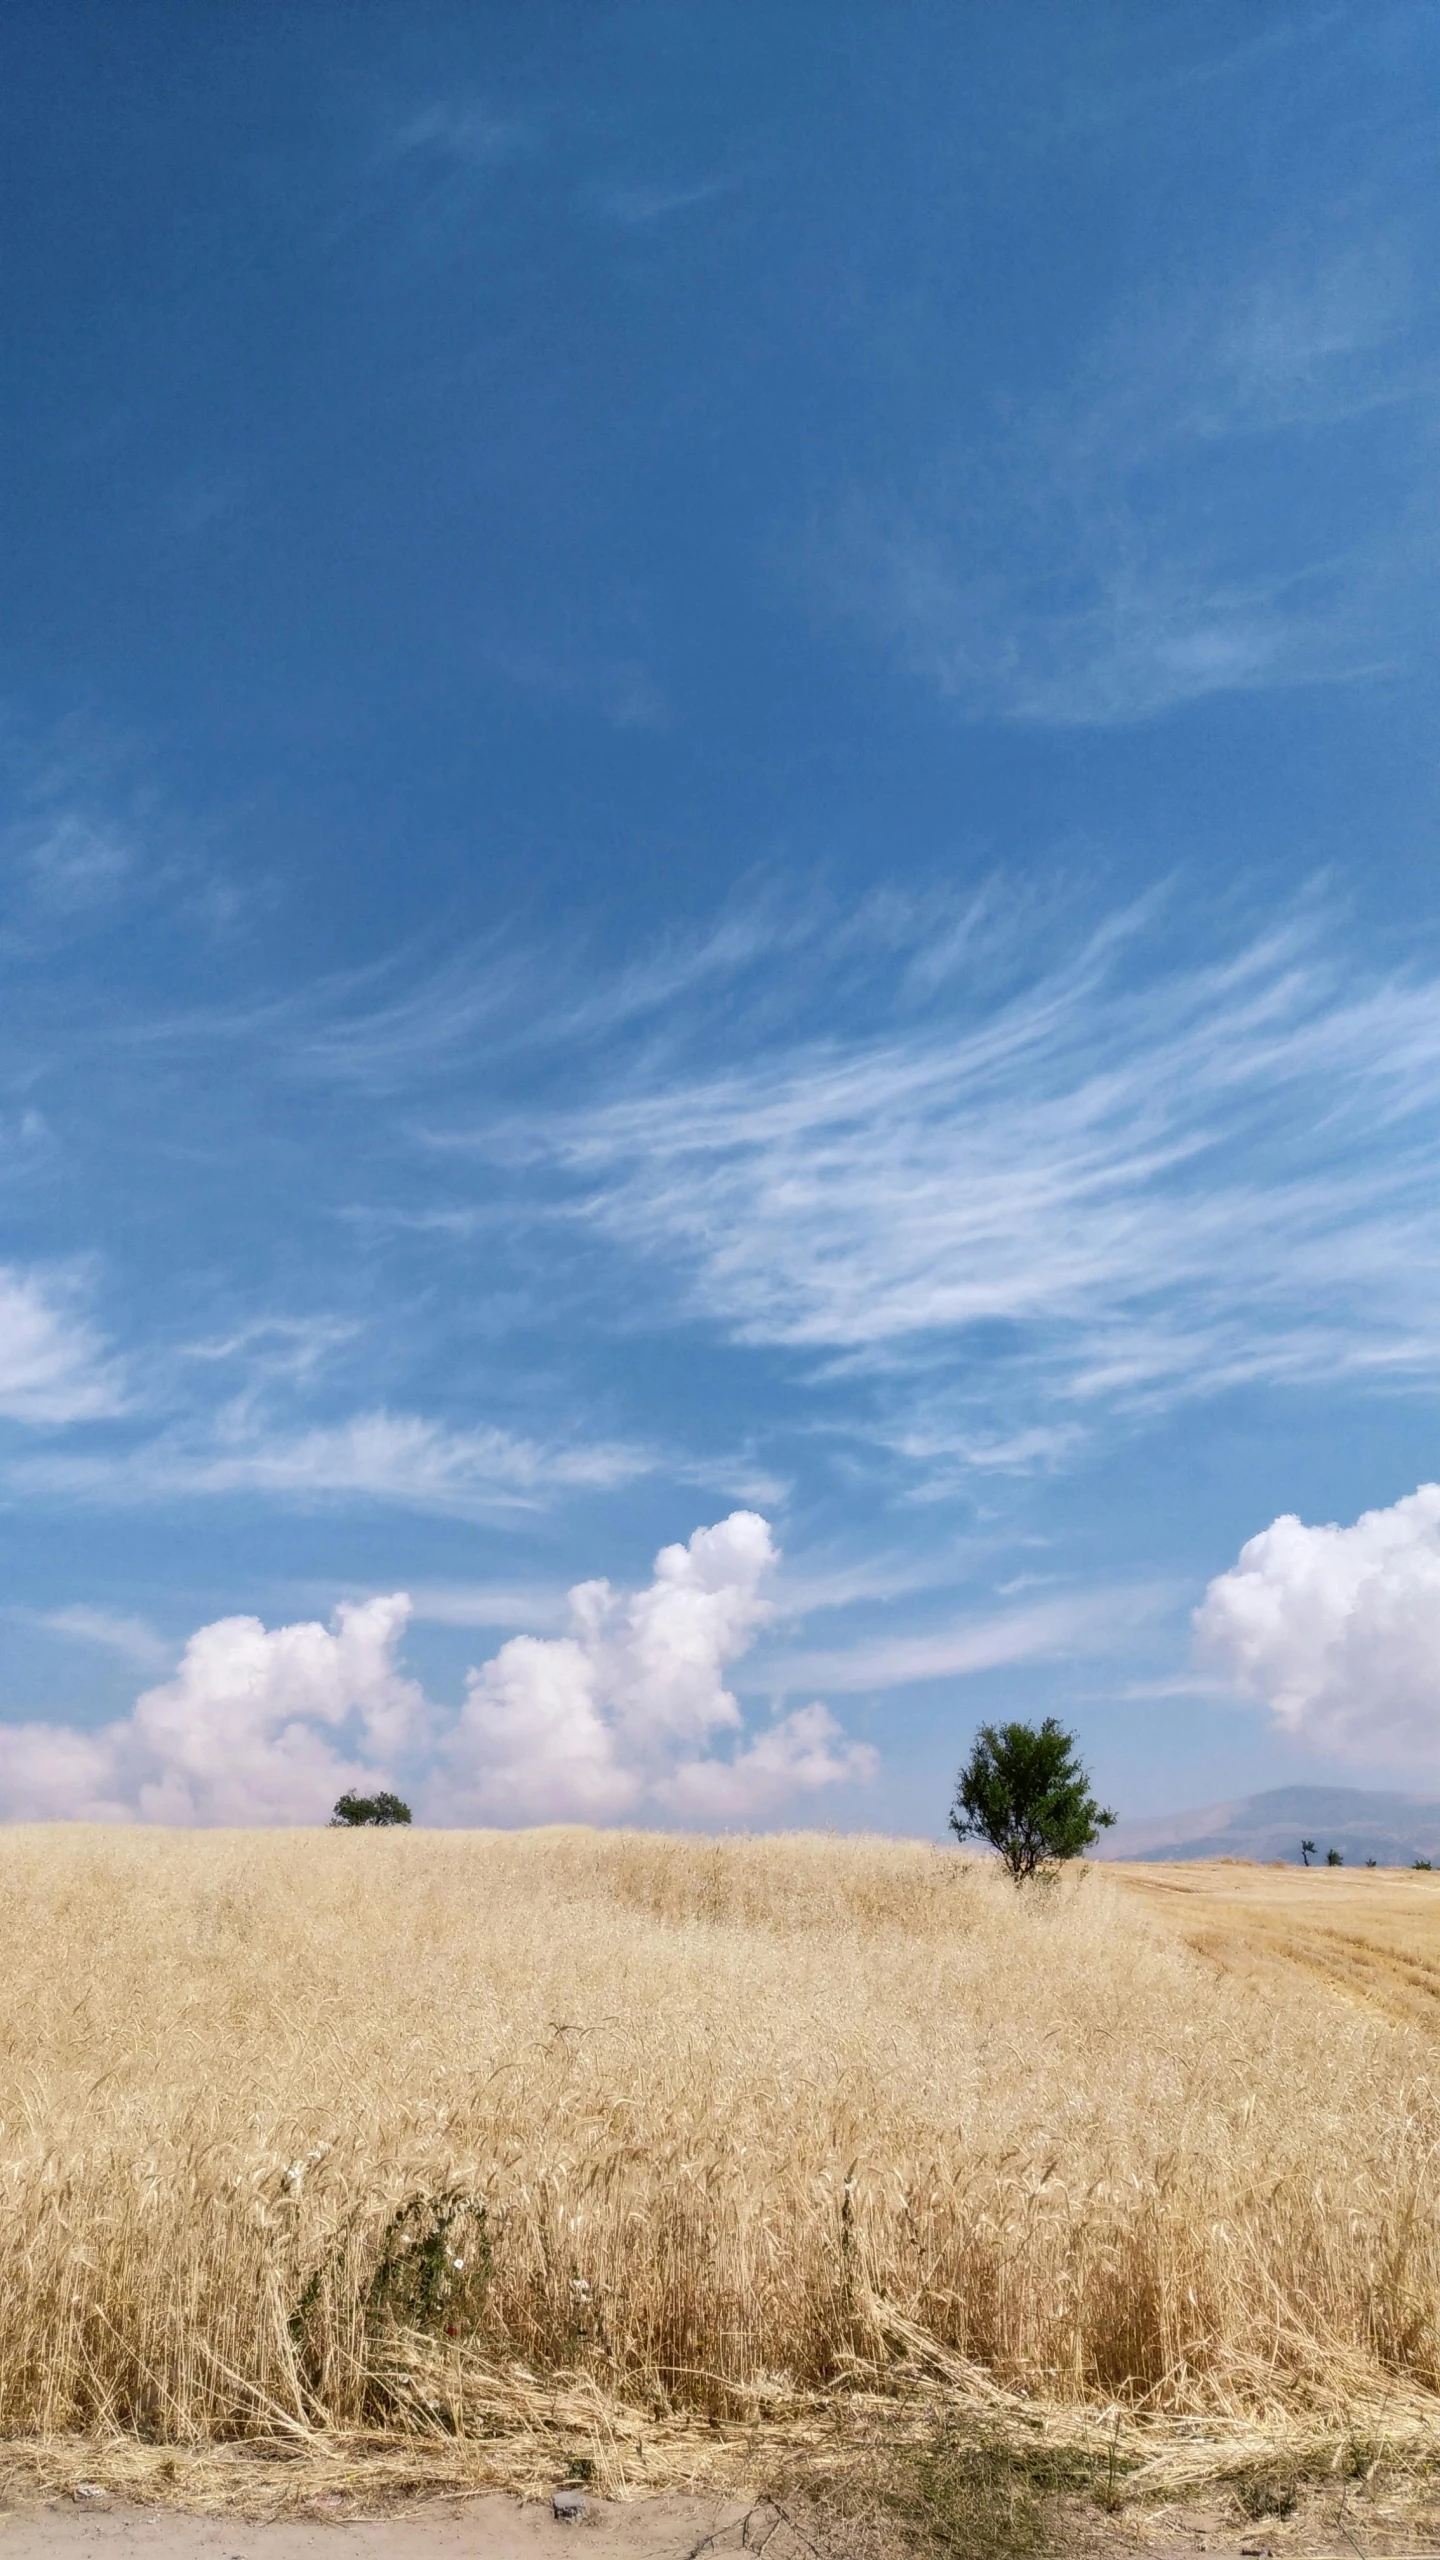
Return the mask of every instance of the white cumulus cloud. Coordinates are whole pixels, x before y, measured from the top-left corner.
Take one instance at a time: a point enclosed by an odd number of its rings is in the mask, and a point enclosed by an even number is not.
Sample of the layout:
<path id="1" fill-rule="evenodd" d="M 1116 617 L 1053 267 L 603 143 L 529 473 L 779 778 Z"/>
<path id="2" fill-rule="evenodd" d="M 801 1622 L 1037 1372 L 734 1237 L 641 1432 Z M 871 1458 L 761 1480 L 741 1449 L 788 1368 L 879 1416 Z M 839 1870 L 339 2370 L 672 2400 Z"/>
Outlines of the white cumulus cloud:
<path id="1" fill-rule="evenodd" d="M 0 1760 L 0 1812 L 6 1820 L 31 1821 L 78 1820 L 111 1821 L 132 1819 L 133 1808 L 120 1794 L 113 1729 L 89 1735 L 70 1727 L 33 1722 L 3 1727 L 3 1756 Z"/>
<path id="2" fill-rule="evenodd" d="M 395 1784 L 399 1763 L 418 1771 L 420 1801 L 435 1822 L 513 1823 L 564 1818 L 605 1822 L 647 1808 L 698 1821 L 760 1819 L 787 1798 L 873 1775 L 877 1755 L 848 1739 L 818 1702 L 781 1717 L 751 1739 L 723 1674 L 773 1612 L 763 1587 L 777 1556 L 766 1521 L 740 1510 L 658 1554 L 652 1583 L 636 1592 L 589 1580 L 568 1594 L 569 1631 L 557 1636 L 516 1635 L 469 1677 L 462 1711 L 444 1720 L 397 1658 L 413 1604 L 404 1592 L 340 1606 L 329 1628 L 313 1621 L 270 1629 L 252 1615 L 219 1619 L 192 1635 L 172 1676 L 142 1693 L 130 1715 L 92 1732 L 43 1723 L 7 1728 L 0 1763 L 0 1819 L 135 1819 L 180 1825 L 321 1823 L 344 1788 Z M 117 1623 L 76 1605 L 53 1623 L 90 1639 L 116 1643 Z"/>
<path id="3" fill-rule="evenodd" d="M 478 1821 L 616 1818 L 650 1804 L 693 1819 L 758 1818 L 788 1795 L 871 1776 L 876 1757 L 866 1746 L 847 1743 L 822 1705 L 787 1715 L 747 1746 L 720 1757 L 711 1747 L 714 1737 L 742 1732 L 742 1710 L 722 1679 L 725 1665 L 743 1654 L 773 1610 L 763 1588 L 777 1555 L 767 1522 L 753 1512 L 739 1511 L 658 1554 L 652 1583 L 637 1592 L 617 1591 L 604 1579 L 577 1585 L 569 1595 L 571 1631 L 555 1638 L 515 1637 L 469 1678 L 466 1704 L 448 1747 L 450 1798 Z"/>
<path id="4" fill-rule="evenodd" d="M 154 1771 L 141 1779 L 137 1802 L 142 1817 L 153 1821 L 245 1823 L 324 1819 L 342 1786 L 371 1774 L 358 1762 L 357 1745 L 388 1758 L 424 1733 L 427 1709 L 418 1686 L 399 1672 L 393 1656 L 409 1614 L 408 1596 L 399 1594 L 340 1607 L 331 1630 L 310 1622 L 269 1631 L 252 1616 L 220 1620 L 193 1635 L 173 1679 L 144 1693 L 124 1733 L 124 1747 Z M 343 1727 L 353 1736 L 352 1748 L 337 1747 Z"/>
<path id="5" fill-rule="evenodd" d="M 1321 1749 L 1360 1761 L 1440 1763 L 1440 1485 L 1426 1483 L 1388 1508 L 1367 1512 L 1351 1525 L 1310 1525 L 1286 1514 L 1245 1544 L 1236 1565 L 1211 1583 L 1195 1620 L 1200 1661 L 1264 1701 L 1284 1730 Z"/>
<path id="6" fill-rule="evenodd" d="M 702 1821 L 748 1820 L 765 1814 L 787 1797 L 847 1782 L 856 1783 L 874 1776 L 879 1762 L 871 1747 L 847 1741 L 832 1714 L 818 1701 L 781 1717 L 729 1760 L 704 1755 L 681 1760 L 670 1773 L 655 1782 L 653 1792 L 659 1804 L 686 1818 Z"/>
<path id="7" fill-rule="evenodd" d="M 309 1622 L 270 1630 L 252 1616 L 215 1621 L 192 1636 L 173 1678 L 143 1693 L 130 1716 L 88 1734 L 66 1726 L 35 1724 L 9 1729 L 0 1773 L 0 1809 L 10 1819 L 103 1818 L 195 1825 L 323 1821 L 346 1785 L 372 1786 L 389 1774 L 383 1764 L 424 1738 L 429 1714 L 420 1689 L 397 1667 L 396 1650 L 410 1611 L 408 1598 L 401 1593 L 339 1608 L 331 1629 Z"/>

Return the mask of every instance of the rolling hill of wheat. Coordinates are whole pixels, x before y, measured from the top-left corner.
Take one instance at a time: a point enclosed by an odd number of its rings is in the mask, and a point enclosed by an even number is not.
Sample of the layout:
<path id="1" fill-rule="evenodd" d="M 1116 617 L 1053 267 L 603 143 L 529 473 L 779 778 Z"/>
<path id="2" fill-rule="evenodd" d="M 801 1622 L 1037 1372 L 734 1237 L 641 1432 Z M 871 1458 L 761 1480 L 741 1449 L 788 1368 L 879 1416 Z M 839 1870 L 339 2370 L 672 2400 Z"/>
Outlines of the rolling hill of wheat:
<path id="1" fill-rule="evenodd" d="M 1020 1895 L 991 1867 L 917 1844 L 810 1836 L 724 1841 L 597 1833 L 170 1833 L 73 1827 L 7 1829 L 0 1837 L 0 2431 L 107 2430 L 183 2446 L 288 2429 L 503 2434 L 540 2391 L 600 2394 L 643 2437 L 845 2394 L 926 2367 L 1006 2406 L 1342 2423 L 1362 2404 L 1428 2409 L 1440 2378 L 1440 2112 L 1428 1971 L 1440 1950 L 1440 1881 L 1093 1868 Z"/>

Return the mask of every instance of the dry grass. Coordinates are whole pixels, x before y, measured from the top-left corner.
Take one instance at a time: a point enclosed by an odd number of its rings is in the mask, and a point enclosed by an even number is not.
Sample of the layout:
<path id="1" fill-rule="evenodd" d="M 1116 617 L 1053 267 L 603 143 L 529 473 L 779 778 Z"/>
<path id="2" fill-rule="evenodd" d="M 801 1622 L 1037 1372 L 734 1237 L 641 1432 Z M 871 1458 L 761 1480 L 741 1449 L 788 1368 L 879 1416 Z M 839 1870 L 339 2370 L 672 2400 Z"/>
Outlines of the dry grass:
<path id="1" fill-rule="evenodd" d="M 1116 2484 L 1165 2488 L 1285 2457 L 1311 2467 L 1366 2460 L 1365 2444 L 1436 2445 L 1439 2114 L 1430 2033 L 1288 1963 L 1284 1990 L 1180 1943 L 1158 1883 L 1093 1870 L 1023 1897 L 990 1870 L 913 1844 L 806 1837 L 718 1843 L 608 1834 L 181 1834 L 34 1828 L 0 1833 L 0 2432 L 43 2441 L 51 2478 L 109 2431 L 112 2463 L 154 2494 L 255 2505 L 261 2454 L 294 2451 L 308 2492 L 351 2475 L 533 2485 L 578 2460 L 607 2489 L 722 2479 L 780 2440 L 842 2466 L 884 2431 L 916 2441 L 958 2410 L 1019 2458 L 1042 2448 Z"/>

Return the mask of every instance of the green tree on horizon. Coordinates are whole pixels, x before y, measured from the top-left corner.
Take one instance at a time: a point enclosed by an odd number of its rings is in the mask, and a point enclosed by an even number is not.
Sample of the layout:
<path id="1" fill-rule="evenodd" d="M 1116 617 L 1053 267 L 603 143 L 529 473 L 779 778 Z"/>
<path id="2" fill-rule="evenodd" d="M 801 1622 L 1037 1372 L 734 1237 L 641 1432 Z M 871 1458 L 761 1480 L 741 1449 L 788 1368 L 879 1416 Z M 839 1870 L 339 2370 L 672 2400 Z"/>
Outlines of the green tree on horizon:
<path id="1" fill-rule="evenodd" d="M 412 1824 L 411 1808 L 392 1792 L 382 1790 L 372 1797 L 363 1797 L 352 1791 L 347 1791 L 338 1799 L 331 1817 L 329 1827 L 377 1827 Z"/>
<path id="2" fill-rule="evenodd" d="M 960 1772 L 949 1822 L 958 1839 L 981 1838 L 995 1850 L 1018 1886 L 1044 1869 L 1080 1856 L 1117 1817 L 1093 1798 L 1074 1738 L 1052 1716 L 1037 1727 L 1018 1721 L 980 1727 L 969 1759 Z"/>

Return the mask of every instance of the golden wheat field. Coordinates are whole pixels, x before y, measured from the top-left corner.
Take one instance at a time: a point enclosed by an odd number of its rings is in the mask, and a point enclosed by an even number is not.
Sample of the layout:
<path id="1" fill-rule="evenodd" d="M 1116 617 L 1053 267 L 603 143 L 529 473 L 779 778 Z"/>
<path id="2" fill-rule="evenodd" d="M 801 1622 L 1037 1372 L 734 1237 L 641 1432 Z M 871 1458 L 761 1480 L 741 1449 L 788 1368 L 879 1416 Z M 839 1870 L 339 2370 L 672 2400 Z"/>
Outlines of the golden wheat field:
<path id="1" fill-rule="evenodd" d="M 266 2435 L 356 2441 L 584 2439 L 607 2485 L 676 2475 L 710 2430 L 825 2423 L 857 2398 L 943 2388 L 1016 2425 L 1070 2411 L 1075 2426 L 1163 2424 L 1173 2457 L 1199 2430 L 1430 2424 L 1440 2379 L 1440 2088 L 1431 2012 L 1412 1980 L 1440 1959 L 1440 1881 L 1217 1868 L 1072 1871 L 1055 1890 L 1018 1893 L 990 1866 L 913 1843 L 809 1836 L 714 1841 L 597 1833 L 184 1833 L 59 1826 L 0 1833 L 0 2433 L 89 2432 L 191 2448 Z M 1359 1968 L 1411 1989 L 1376 2001 L 1341 1965 L 1315 1966 L 1306 1936 L 1339 1930 L 1370 1948 Z"/>
<path id="2" fill-rule="evenodd" d="M 1301 1976 L 1383 2016 L 1433 2034 L 1440 2033 L 1440 1873 L 1266 1866 L 1223 1860 L 1114 1869 L 1115 1879 L 1190 1947 L 1273 2001 L 1286 1998 Z"/>

